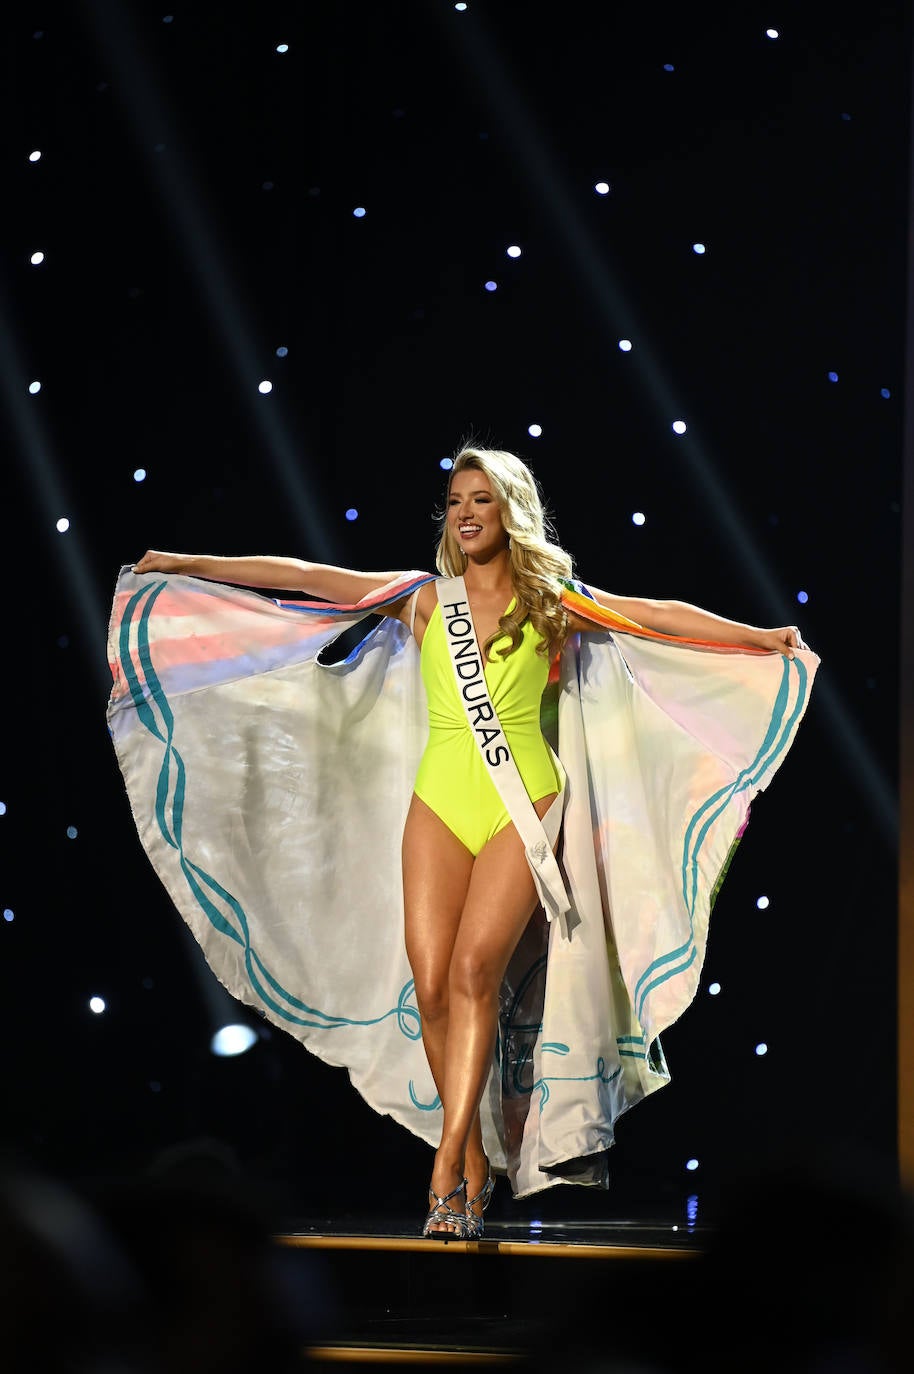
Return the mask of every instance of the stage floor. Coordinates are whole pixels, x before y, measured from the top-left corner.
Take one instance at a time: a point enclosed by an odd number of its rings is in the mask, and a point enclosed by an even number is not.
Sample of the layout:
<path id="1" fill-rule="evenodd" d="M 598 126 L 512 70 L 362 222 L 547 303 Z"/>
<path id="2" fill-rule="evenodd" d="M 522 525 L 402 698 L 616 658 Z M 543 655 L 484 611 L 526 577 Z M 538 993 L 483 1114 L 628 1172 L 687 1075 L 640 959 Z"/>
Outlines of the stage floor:
<path id="1" fill-rule="evenodd" d="M 293 1220 L 276 1238 L 283 1244 L 306 1249 L 331 1250 L 425 1252 L 440 1248 L 487 1251 L 515 1255 L 584 1258 L 680 1258 L 702 1253 L 706 1232 L 696 1224 L 639 1218 L 554 1221 L 487 1222 L 484 1236 L 480 1241 L 422 1238 L 415 1218 L 372 1218 L 356 1224 L 351 1217 L 341 1220 L 319 1217 Z"/>
<path id="2" fill-rule="evenodd" d="M 318 1216 L 299 1219 L 275 1237 L 291 1263 L 301 1265 L 325 1288 L 325 1316 L 306 1345 L 308 1362 L 374 1366 L 379 1363 L 427 1366 L 508 1363 L 535 1371 L 554 1369 L 557 1355 L 577 1348 L 583 1361 L 591 1353 L 586 1344 L 595 1328 L 581 1313 L 602 1313 L 612 1293 L 611 1328 L 624 1312 L 626 1329 L 639 1333 L 639 1351 L 650 1348 L 670 1366 L 663 1329 L 655 1329 L 658 1310 L 672 1323 L 686 1319 L 686 1303 L 700 1288 L 705 1235 L 702 1229 L 663 1219 L 629 1218 L 556 1221 L 488 1221 L 484 1238 L 476 1241 L 422 1238 L 415 1218 L 379 1218 L 353 1225 Z M 600 1337 L 619 1355 L 632 1356 L 635 1348 L 619 1333 Z"/>

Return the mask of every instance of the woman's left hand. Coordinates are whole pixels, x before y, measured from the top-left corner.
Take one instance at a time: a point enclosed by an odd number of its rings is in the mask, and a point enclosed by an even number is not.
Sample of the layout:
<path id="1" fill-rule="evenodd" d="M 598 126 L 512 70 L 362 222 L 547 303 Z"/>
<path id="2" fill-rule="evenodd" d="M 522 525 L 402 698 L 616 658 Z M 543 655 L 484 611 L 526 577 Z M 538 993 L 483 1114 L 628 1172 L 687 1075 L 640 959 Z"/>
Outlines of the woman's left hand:
<path id="1" fill-rule="evenodd" d="M 790 659 L 794 658 L 794 649 L 807 649 L 808 645 L 803 640 L 796 625 L 759 631 L 756 640 L 757 646 L 766 650 L 780 652 Z"/>

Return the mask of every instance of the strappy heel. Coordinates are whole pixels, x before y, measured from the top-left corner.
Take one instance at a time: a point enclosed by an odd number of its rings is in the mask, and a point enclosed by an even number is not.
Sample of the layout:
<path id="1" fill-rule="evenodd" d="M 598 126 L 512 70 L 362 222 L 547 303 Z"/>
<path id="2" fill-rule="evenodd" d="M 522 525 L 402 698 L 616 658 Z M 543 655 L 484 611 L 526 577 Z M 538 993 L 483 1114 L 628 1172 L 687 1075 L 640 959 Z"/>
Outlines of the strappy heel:
<path id="1" fill-rule="evenodd" d="M 468 1201 L 466 1215 L 467 1239 L 474 1240 L 481 1239 L 484 1233 L 484 1218 L 482 1214 L 488 1205 L 493 1193 L 495 1184 L 495 1178 L 490 1168 L 487 1180 L 482 1190 L 473 1199 Z M 479 1216 L 472 1209 L 477 1206 L 481 1207 Z"/>
<path id="2" fill-rule="evenodd" d="M 465 1177 L 451 1192 L 444 1196 L 437 1196 L 430 1186 L 428 1195 L 433 1201 L 422 1227 L 422 1236 L 433 1239 L 450 1240 L 466 1240 L 468 1235 L 468 1218 L 464 1211 L 458 1212 L 449 1206 L 450 1201 L 464 1191 L 465 1198 L 466 1180 Z M 455 1229 L 431 1229 L 441 1224 Z"/>

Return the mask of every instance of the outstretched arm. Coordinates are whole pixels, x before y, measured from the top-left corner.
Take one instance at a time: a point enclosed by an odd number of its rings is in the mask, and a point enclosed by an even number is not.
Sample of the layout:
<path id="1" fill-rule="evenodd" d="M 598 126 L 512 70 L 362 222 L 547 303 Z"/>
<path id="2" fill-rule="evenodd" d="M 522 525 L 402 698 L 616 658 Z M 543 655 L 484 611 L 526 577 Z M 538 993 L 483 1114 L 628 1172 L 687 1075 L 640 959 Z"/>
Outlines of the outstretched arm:
<path id="1" fill-rule="evenodd" d="M 796 626 L 765 629 L 727 619 L 682 601 L 645 599 L 616 596 L 591 587 L 590 591 L 598 603 L 648 629 L 677 637 L 750 647 L 780 652 L 792 659 L 794 648 L 807 648 Z M 576 628 L 588 628 L 583 623 Z"/>
<path id="2" fill-rule="evenodd" d="M 137 573 L 156 572 L 182 574 L 252 587 L 296 591 L 319 599 L 337 603 L 352 604 L 395 579 L 399 572 L 362 572 L 291 558 L 271 556 L 228 557 L 179 554 L 150 550 L 132 567 Z M 399 615 L 398 604 L 385 608 L 385 614 Z"/>

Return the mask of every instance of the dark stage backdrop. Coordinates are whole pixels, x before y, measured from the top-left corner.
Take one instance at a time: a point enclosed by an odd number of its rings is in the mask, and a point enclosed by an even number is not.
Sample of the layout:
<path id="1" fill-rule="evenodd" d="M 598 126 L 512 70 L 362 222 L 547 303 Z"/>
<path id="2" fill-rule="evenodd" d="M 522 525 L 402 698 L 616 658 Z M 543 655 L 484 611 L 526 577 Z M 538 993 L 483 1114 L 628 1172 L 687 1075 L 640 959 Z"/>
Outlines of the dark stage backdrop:
<path id="1" fill-rule="evenodd" d="M 542 481 L 559 535 L 584 579 L 623 594 L 676 597 L 755 624 L 797 623 L 823 662 L 807 719 L 772 789 L 760 798 L 715 910 L 700 995 L 664 1040 L 673 1083 L 620 1123 L 608 1195 L 563 1190 L 505 1214 L 620 1216 L 637 1209 L 679 1217 L 747 1156 L 842 1147 L 890 1163 L 895 1151 L 896 698 L 909 82 L 907 5 L 637 6 L 392 0 L 388 3 L 85 3 L 13 5 L 4 40 L 2 382 L 5 405 L 2 529 L 6 557 L 0 831 L 0 959 L 4 1039 L 3 1147 L 9 1155 L 77 1179 L 126 1175 L 186 1141 L 218 1139 L 289 1215 L 421 1209 L 430 1150 L 364 1106 L 345 1078 L 275 1031 L 238 1058 L 213 1057 L 208 977 L 139 846 L 107 733 L 104 633 L 117 570 L 149 547 L 230 554 L 287 553 L 363 568 L 432 567 L 443 459 L 467 436 L 521 453 Z"/>

